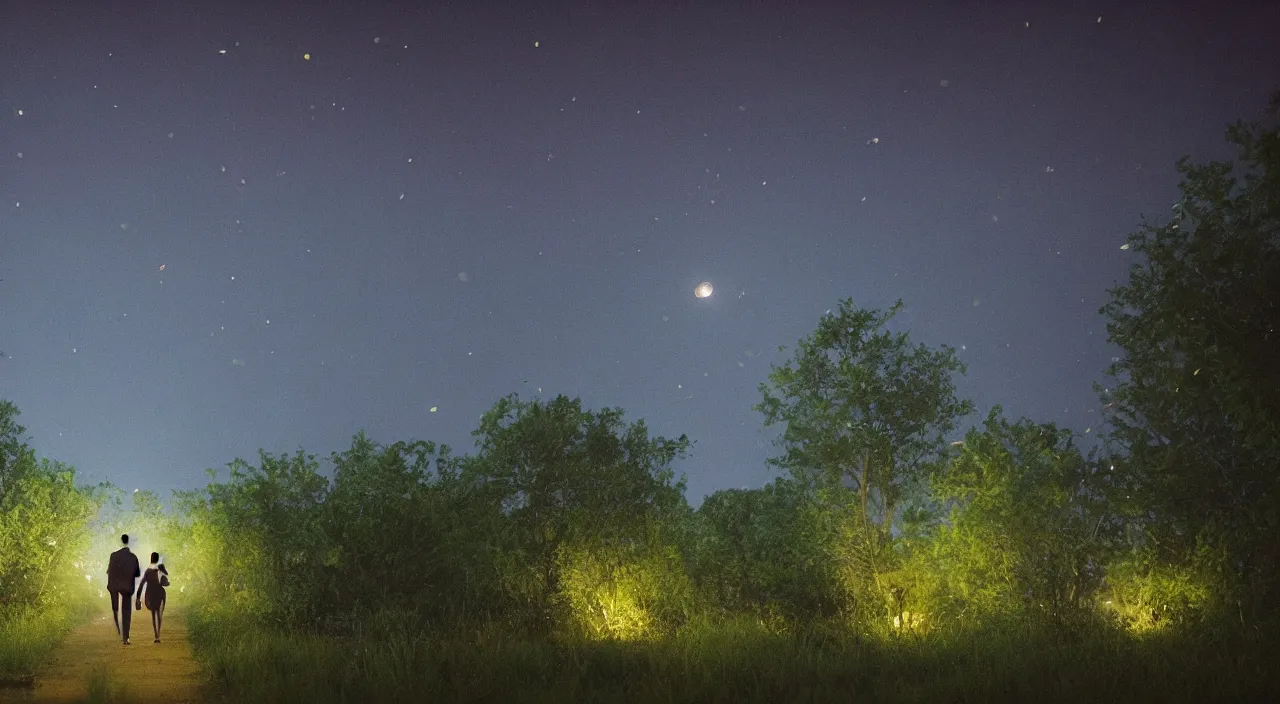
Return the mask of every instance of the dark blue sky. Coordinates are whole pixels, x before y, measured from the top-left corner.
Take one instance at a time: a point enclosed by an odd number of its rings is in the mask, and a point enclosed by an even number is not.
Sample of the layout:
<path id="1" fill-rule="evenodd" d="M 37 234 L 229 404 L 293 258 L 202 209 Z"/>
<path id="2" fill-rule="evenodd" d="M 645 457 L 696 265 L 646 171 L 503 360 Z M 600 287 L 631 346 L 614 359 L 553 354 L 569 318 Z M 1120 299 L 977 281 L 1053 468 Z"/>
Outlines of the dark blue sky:
<path id="1" fill-rule="evenodd" d="M 1226 156 L 1221 133 L 1229 120 L 1257 117 L 1280 80 L 1278 4 L 1046 3 L 838 3 L 670 3 L 637 10 L 629 4 L 305 3 L 10 2 L 0 23 L 0 343 L 0 396 L 18 403 L 37 450 L 127 488 L 187 488 L 204 482 L 202 471 L 263 448 L 330 453 L 362 427 L 381 442 L 421 437 L 469 451 L 478 415 L 504 393 L 580 395 L 589 406 L 620 406 L 664 435 L 687 434 L 698 443 L 684 470 L 693 502 L 717 488 L 765 483 L 769 438 L 752 407 L 780 344 L 791 345 L 843 296 L 876 308 L 904 298 L 903 324 L 921 341 L 956 345 L 970 372 L 959 384 L 984 413 L 991 405 L 1084 431 L 1098 422 L 1093 383 L 1112 357 L 1097 310 L 1129 260 L 1119 246 L 1144 216 L 1163 219 L 1176 196 L 1175 158 Z M 692 296 L 702 279 L 717 287 L 708 300 Z"/>

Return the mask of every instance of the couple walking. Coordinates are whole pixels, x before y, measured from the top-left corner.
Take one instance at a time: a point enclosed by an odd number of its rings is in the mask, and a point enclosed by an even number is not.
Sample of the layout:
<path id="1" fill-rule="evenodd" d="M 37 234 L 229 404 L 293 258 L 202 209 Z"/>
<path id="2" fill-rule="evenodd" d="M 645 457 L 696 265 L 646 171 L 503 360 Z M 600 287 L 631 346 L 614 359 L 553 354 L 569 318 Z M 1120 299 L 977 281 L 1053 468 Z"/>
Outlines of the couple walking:
<path id="1" fill-rule="evenodd" d="M 160 643 L 160 634 L 166 599 L 165 587 L 169 585 L 168 573 L 164 565 L 159 563 L 159 553 L 151 553 L 149 566 L 144 573 L 140 568 L 138 560 L 128 547 L 129 535 L 121 535 L 122 547 L 110 555 L 107 571 L 107 587 L 117 631 L 122 636 L 124 645 L 130 645 L 131 611 L 129 607 L 129 598 L 134 595 L 136 583 L 137 591 L 134 608 L 140 611 L 144 602 L 151 614 L 155 639 L 153 643 Z M 142 582 L 137 583 L 139 576 Z"/>

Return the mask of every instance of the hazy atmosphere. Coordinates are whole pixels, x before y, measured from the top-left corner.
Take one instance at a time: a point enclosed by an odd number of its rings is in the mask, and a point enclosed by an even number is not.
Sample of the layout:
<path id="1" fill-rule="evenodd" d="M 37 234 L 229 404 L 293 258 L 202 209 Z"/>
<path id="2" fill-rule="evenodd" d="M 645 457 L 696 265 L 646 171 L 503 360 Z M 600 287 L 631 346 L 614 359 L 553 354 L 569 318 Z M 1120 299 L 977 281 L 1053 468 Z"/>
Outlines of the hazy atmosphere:
<path id="1" fill-rule="evenodd" d="M 1280 3 L 948 3 L 0 2 L 0 701 L 107 704 L 419 703 L 1146 702 L 1270 701 L 1280 689 L 1280 186 Z"/>
<path id="2" fill-rule="evenodd" d="M 1270 54 L 1280 26 L 1275 6 L 1027 4 L 723 4 L 662 6 L 435 3 L 104 4 L 11 2 L 0 32 L 1 317 L 0 395 L 15 402 L 41 451 L 122 486 L 193 487 L 234 457 L 303 447 L 326 454 L 361 427 L 376 437 L 422 437 L 469 449 L 477 416 L 502 394 L 580 396 L 590 407 L 618 406 L 664 433 L 697 441 L 683 470 L 692 502 L 717 488 L 763 485 L 772 436 L 752 407 L 780 344 L 791 345 L 843 296 L 867 306 L 907 305 L 895 323 L 923 342 L 952 344 L 970 371 L 957 383 L 983 414 L 992 404 L 1083 432 L 1100 424 L 1092 385 L 1113 356 L 1097 308 L 1130 261 L 1120 247 L 1141 216 L 1168 215 L 1178 156 L 1221 156 L 1223 125 L 1261 110 L 1280 73 Z M 693 297 L 700 281 L 714 284 L 711 298 Z"/>

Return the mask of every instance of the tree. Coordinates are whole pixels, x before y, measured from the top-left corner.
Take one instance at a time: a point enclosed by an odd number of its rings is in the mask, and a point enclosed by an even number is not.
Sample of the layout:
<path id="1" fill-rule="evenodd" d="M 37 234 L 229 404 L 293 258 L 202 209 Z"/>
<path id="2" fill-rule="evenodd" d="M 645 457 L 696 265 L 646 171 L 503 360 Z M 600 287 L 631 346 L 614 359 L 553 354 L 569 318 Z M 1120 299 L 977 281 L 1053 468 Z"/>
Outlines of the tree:
<path id="1" fill-rule="evenodd" d="M 972 403 L 957 398 L 953 375 L 965 371 L 951 346 L 934 350 L 922 344 L 912 346 L 906 333 L 892 333 L 884 328 L 903 305 L 899 300 L 887 312 L 855 308 L 851 300 L 844 300 L 836 313 L 824 314 L 814 332 L 800 341 L 793 360 L 771 370 L 768 384 L 759 385 L 763 400 L 756 408 L 764 414 L 766 426 L 785 425 L 779 442 L 785 453 L 770 462 L 800 478 L 832 486 L 848 482 L 858 491 L 860 518 L 868 525 L 878 518 L 883 537 L 890 536 L 895 511 L 912 490 L 922 487 L 929 464 L 942 454 L 945 435 L 954 429 L 956 419 L 971 412 Z"/>
<path id="2" fill-rule="evenodd" d="M 189 575 L 212 602 L 240 604 L 285 626 L 314 625 L 322 618 L 322 596 L 327 587 L 325 559 L 331 555 L 331 546 L 324 530 L 324 501 L 330 487 L 327 479 L 319 473 L 315 457 L 299 451 L 293 455 L 259 452 L 259 467 L 238 458 L 229 464 L 230 475 L 225 484 L 213 481 L 203 490 L 175 493 L 191 539 Z"/>
<path id="3" fill-rule="evenodd" d="M 0 399 L 0 506 L 3 506 L 24 469 L 29 466 L 23 458 L 33 453 L 25 441 L 25 428 L 16 421 L 21 412 L 12 402 Z"/>
<path id="4" fill-rule="evenodd" d="M 88 523 L 98 510 L 100 495 L 94 488 L 76 486 L 74 468 L 59 462 L 37 457 L 22 437 L 24 430 L 16 421 L 19 411 L 12 403 L 0 400 L 0 618 L 9 610 L 22 607 L 44 608 L 65 600 L 70 588 L 82 586 L 80 565 L 76 560 L 87 548 L 89 536 Z"/>
<path id="5" fill-rule="evenodd" d="M 687 451 L 689 439 L 651 438 L 643 420 L 626 426 L 620 409 L 584 410 L 580 400 L 560 396 L 548 402 L 522 401 L 514 394 L 498 401 L 483 417 L 476 432 L 478 454 L 465 470 L 469 481 L 503 511 L 509 529 L 510 589 L 526 609 L 540 617 L 549 616 L 560 587 L 563 550 L 586 551 L 615 560 L 650 549 L 654 524 L 676 515 L 683 503 L 683 482 L 675 482 L 671 463 Z"/>
<path id="6" fill-rule="evenodd" d="M 695 538 L 689 548 L 694 579 L 713 602 L 730 611 L 749 609 L 765 612 L 776 611 L 794 617 L 833 613 L 842 605 L 838 578 L 829 555 L 838 533 L 829 510 L 825 510 L 808 484 L 787 478 L 780 478 L 760 489 L 730 489 L 717 491 L 706 498 L 696 513 Z"/>
<path id="7" fill-rule="evenodd" d="M 349 451 L 333 454 L 333 487 L 325 499 L 326 525 L 334 552 L 327 564 L 334 568 L 332 595 L 336 607 L 347 609 L 359 606 L 369 609 L 377 606 L 411 610 L 421 604 L 439 607 L 458 599 L 457 581 L 449 577 L 470 562 L 472 551 L 455 550 L 451 538 L 457 512 L 450 506 L 442 486 L 457 477 L 458 464 L 447 446 L 421 441 L 395 443 L 381 447 L 361 432 L 354 437 Z"/>
<path id="8" fill-rule="evenodd" d="M 1280 552 L 1280 408 L 1280 93 L 1276 94 L 1266 122 L 1236 123 L 1227 130 L 1227 138 L 1239 151 L 1238 161 L 1197 165 L 1184 158 L 1178 162 L 1181 196 L 1166 224 L 1146 223 L 1128 239 L 1134 256 L 1127 282 L 1109 291 L 1110 299 L 1102 309 L 1111 341 L 1125 352 L 1108 370 L 1115 381 L 1109 400 L 1114 428 L 1109 437 L 1123 456 L 1131 496 L 1139 497 L 1131 518 L 1147 528 L 1146 539 L 1168 558 L 1189 554 L 1199 542 L 1224 540 L 1234 569 L 1246 575 L 1260 604 L 1276 593 Z"/>
<path id="9" fill-rule="evenodd" d="M 1026 419 L 1010 424 L 998 406 L 991 411 L 981 428 L 970 429 L 958 454 L 937 473 L 932 482 L 935 499 L 951 507 L 949 520 L 939 528 L 934 544 L 926 550 L 936 584 L 930 603 L 916 607 L 955 615 L 967 609 L 979 613 L 1029 608 L 1043 610 L 1058 619 L 1082 608 L 1103 584 L 1104 570 L 1120 537 L 1121 523 L 1107 503 L 1110 473 L 1080 454 L 1069 431 L 1050 424 L 1036 424 Z"/>

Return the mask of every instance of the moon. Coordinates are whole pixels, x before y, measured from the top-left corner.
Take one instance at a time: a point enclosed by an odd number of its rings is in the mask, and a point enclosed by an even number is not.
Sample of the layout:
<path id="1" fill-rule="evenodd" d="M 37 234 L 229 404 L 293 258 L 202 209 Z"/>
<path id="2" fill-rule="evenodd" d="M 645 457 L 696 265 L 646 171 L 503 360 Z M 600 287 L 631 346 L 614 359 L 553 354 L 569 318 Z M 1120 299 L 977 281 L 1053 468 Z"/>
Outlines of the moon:
<path id="1" fill-rule="evenodd" d="M 712 284 L 704 281 L 697 286 L 694 291 L 695 297 L 700 299 L 710 297 L 714 291 Z"/>

